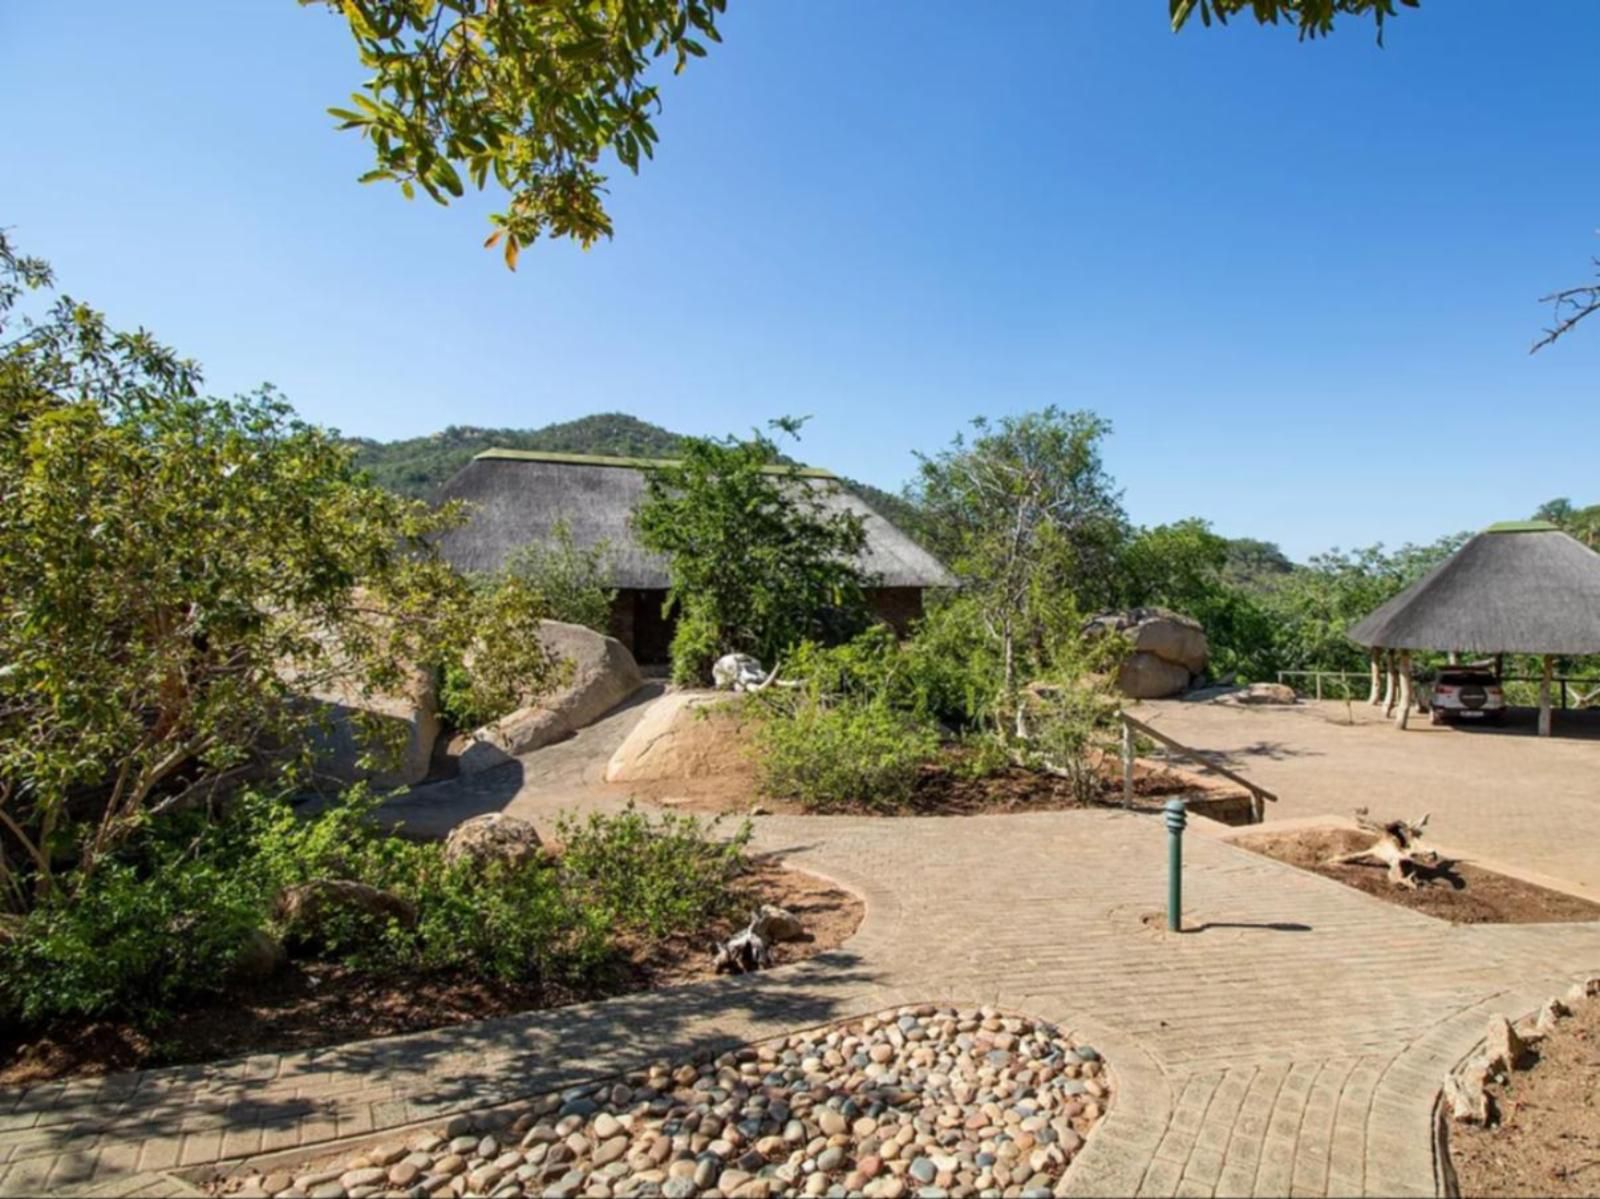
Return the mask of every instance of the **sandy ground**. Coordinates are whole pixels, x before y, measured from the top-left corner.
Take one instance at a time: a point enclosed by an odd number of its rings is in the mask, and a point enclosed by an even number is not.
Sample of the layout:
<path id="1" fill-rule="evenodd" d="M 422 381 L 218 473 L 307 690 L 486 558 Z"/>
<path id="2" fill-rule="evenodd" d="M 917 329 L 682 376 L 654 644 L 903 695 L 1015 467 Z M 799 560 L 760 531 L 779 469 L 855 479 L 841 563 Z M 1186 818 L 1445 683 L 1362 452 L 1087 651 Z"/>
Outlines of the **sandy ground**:
<path id="1" fill-rule="evenodd" d="M 1536 1047 L 1536 1061 L 1528 1072 L 1514 1072 L 1506 1082 L 1490 1087 L 1498 1120 L 1487 1128 L 1452 1124 L 1449 1131 L 1449 1150 L 1462 1195 L 1476 1197 L 1540 1195 L 1557 1196 L 1591 1196 L 1600 1191 L 1600 1098 L 1593 1085 L 1600 1066 L 1600 1001 L 1589 1000 Z"/>
<path id="2" fill-rule="evenodd" d="M 1544 875 L 1600 897 L 1600 712 L 1556 713 L 1556 736 L 1545 740 L 1532 735 L 1529 713 L 1519 712 L 1507 728 L 1430 726 L 1425 716 L 1401 733 L 1365 704 L 1304 702 L 1291 707 L 1243 707 L 1207 701 L 1146 701 L 1131 709 L 1133 715 L 1278 794 L 1280 802 L 1268 805 L 1268 822 L 1329 814 L 1347 817 L 1363 805 L 1376 817 L 1431 815 L 1429 832 L 1437 845 Z"/>

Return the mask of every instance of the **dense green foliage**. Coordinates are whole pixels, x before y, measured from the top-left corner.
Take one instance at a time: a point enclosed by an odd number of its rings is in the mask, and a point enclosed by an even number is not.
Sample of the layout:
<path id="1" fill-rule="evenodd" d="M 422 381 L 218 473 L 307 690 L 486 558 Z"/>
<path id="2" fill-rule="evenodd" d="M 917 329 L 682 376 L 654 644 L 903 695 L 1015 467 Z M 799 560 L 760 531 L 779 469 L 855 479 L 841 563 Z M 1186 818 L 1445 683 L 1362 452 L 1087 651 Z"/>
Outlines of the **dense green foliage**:
<path id="1" fill-rule="evenodd" d="M 962 581 L 962 602 L 975 606 L 981 626 L 995 643 L 999 661 L 995 710 L 1002 720 L 1015 714 L 1021 681 L 1050 671 L 1052 654 L 1076 629 L 1078 607 L 1097 607 L 1112 601 L 1118 551 L 1128 534 L 1119 494 L 1103 467 L 1099 446 L 1110 425 L 1090 412 L 1065 413 L 1051 406 L 1039 412 L 1004 417 L 996 425 L 976 418 L 970 442 L 961 434 L 940 454 L 924 457 L 912 494 L 921 512 L 924 535 Z"/>
<path id="2" fill-rule="evenodd" d="M 755 742 L 763 790 L 768 794 L 797 800 L 811 810 L 824 811 L 852 807 L 893 810 L 911 798 L 920 768 L 936 754 L 940 739 L 930 726 L 881 698 L 833 697 L 812 686 L 782 700 L 784 710 L 760 722 Z"/>
<path id="3" fill-rule="evenodd" d="M 729 912 L 731 883 L 743 869 L 747 828 L 726 841 L 690 817 L 647 818 L 632 810 L 560 826 L 568 848 L 560 859 L 522 866 L 447 864 L 439 844 L 420 844 L 385 834 L 370 819 L 371 800 L 357 791 L 343 804 L 315 818 L 299 818 L 278 801 L 251 795 L 241 800 L 220 820 L 189 814 L 158 819 L 139 841 L 119 848 L 71 901 L 59 895 L 36 907 L 0 945 L 0 1019 L 38 1025 L 62 1017 L 125 1017 L 153 1024 L 179 1004 L 222 991 L 253 929 L 295 935 L 296 952 L 381 972 L 450 971 L 582 990 L 603 983 L 626 938 L 648 944 L 693 931 Z M 274 901 L 284 887 L 333 876 L 382 888 L 415 906 L 415 925 L 347 913 L 328 916 L 313 929 L 286 929 L 274 917 Z"/>
<path id="4" fill-rule="evenodd" d="M 1397 5 L 1409 8 L 1420 8 L 1420 0 L 1168 0 L 1173 31 L 1181 30 L 1190 18 L 1197 14 L 1205 25 L 1226 23 L 1228 18 L 1241 12 L 1250 13 L 1260 24 L 1277 24 L 1281 22 L 1294 26 L 1302 38 L 1328 34 L 1333 30 L 1336 16 L 1372 19 L 1381 41 L 1384 22 L 1397 14 Z"/>
<path id="5" fill-rule="evenodd" d="M 580 625 L 602 633 L 607 633 L 615 590 L 608 585 L 615 553 L 607 542 L 589 546 L 577 546 L 567 522 L 560 520 L 551 529 L 552 540 L 547 544 L 532 544 L 521 547 L 508 557 L 503 572 L 528 586 L 538 597 L 539 608 L 544 618 Z"/>
<path id="6" fill-rule="evenodd" d="M 1563 497 L 1546 502 L 1533 514 L 1535 519 L 1549 521 L 1590 548 L 1600 550 L 1600 504 L 1577 507 L 1568 499 Z"/>
<path id="7" fill-rule="evenodd" d="M 508 195 L 507 211 L 491 216 L 494 231 L 486 244 L 502 244 L 507 265 L 514 268 L 521 249 L 543 235 L 573 238 L 586 248 L 613 230 L 601 198 L 606 178 L 597 168 L 607 153 L 633 172 L 653 153 L 657 136 L 651 120 L 661 101 L 650 69 L 665 58 L 679 71 L 720 37 L 715 26 L 726 0 L 627 0 L 604 4 L 591 0 L 323 0 L 346 18 L 368 77 L 348 108 L 329 109 L 345 129 L 356 129 L 372 146 L 377 164 L 361 181 L 392 180 L 409 199 L 419 187 L 442 205 L 463 194 L 468 183 L 481 190 L 491 177 Z"/>
<path id="8" fill-rule="evenodd" d="M 541 688 L 552 665 L 528 630 L 538 619 L 526 587 L 475 589 L 434 555 L 428 538 L 460 515 L 403 499 L 365 482 L 344 447 L 323 430 L 300 423 L 272 391 L 231 402 L 200 397 L 198 368 L 141 333 L 114 332 L 94 310 L 63 296 L 38 312 L 18 307 L 52 285 L 46 265 L 19 257 L 0 239 L 0 589 L 0 902 L 17 909 L 50 892 L 62 862 L 78 862 L 71 886 L 86 880 L 100 855 L 164 811 L 211 802 L 245 781 L 302 776 L 312 763 L 311 735 L 326 711 L 306 697 L 360 698 L 408 691 L 418 676 L 474 643 L 488 649 L 474 687 L 482 703 Z"/>
<path id="9" fill-rule="evenodd" d="M 806 639 L 838 640 L 864 625 L 863 579 L 854 563 L 865 541 L 861 520 L 851 512 L 828 507 L 824 497 L 834 482 L 800 477 L 779 464 L 776 444 L 767 436 L 757 433 L 746 439 L 687 439 L 680 460 L 649 473 L 646 495 L 632 517 L 640 544 L 667 557 L 671 582 L 667 606 L 679 616 L 672 649 L 673 677 L 683 682 L 706 681 L 715 658 L 730 652 L 748 653 L 771 665 L 789 648 Z"/>

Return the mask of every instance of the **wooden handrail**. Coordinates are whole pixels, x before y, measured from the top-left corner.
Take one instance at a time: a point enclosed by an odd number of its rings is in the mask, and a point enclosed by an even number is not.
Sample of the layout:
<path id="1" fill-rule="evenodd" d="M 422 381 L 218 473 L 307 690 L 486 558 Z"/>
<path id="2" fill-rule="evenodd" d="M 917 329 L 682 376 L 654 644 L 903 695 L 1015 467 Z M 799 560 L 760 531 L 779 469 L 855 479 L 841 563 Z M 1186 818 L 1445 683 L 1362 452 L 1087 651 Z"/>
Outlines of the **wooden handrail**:
<path id="1" fill-rule="evenodd" d="M 1118 715 L 1125 727 L 1149 737 L 1181 756 L 1196 762 L 1204 769 L 1213 772 L 1246 789 L 1256 801 L 1258 823 L 1263 813 L 1260 808 L 1261 801 L 1277 802 L 1278 798 L 1275 794 L 1244 777 L 1212 761 L 1199 751 L 1181 743 L 1119 709 Z M 1125 766 L 1125 787 L 1131 785 L 1131 776 L 1126 773 L 1129 766 Z"/>

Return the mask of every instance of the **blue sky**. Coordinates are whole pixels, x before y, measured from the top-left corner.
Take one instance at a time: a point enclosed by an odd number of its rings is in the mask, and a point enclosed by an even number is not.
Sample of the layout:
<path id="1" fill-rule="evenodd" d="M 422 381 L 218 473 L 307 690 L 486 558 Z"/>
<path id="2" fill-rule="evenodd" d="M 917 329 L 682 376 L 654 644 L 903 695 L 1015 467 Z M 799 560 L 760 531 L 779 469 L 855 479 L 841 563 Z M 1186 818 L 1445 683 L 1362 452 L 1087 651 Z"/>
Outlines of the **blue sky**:
<path id="1" fill-rule="evenodd" d="M 494 195 L 445 208 L 353 181 L 369 164 L 364 143 L 326 118 L 363 77 L 339 20 L 288 0 L 9 0 L 0 7 L 0 221 L 23 248 L 51 259 L 65 288 L 199 358 L 218 394 L 274 381 L 309 419 L 384 439 L 460 424 L 530 426 L 616 409 L 687 432 L 735 432 L 779 414 L 809 414 L 805 458 L 892 489 L 970 418 L 1054 404 L 1098 410 L 1116 426 L 1106 457 L 1135 520 L 1151 524 L 1198 514 L 1224 533 L 1275 539 L 1298 558 L 1330 546 L 1419 540 L 1525 513 L 1555 494 L 1599 502 L 1591 463 L 1600 435 L 1600 325 L 1530 358 L 1546 290 L 1583 281 L 1600 246 L 1600 158 L 1591 88 L 1600 6 L 1588 0 L 1431 0 L 1391 24 L 1384 49 L 1354 21 L 1325 43 L 1247 24 L 1170 35 L 1161 0 L 987 4 L 732 0 L 723 46 L 665 85 L 659 156 L 637 177 L 613 174 L 615 240 L 587 253 L 562 243 L 534 247 L 513 276 L 481 244 Z"/>

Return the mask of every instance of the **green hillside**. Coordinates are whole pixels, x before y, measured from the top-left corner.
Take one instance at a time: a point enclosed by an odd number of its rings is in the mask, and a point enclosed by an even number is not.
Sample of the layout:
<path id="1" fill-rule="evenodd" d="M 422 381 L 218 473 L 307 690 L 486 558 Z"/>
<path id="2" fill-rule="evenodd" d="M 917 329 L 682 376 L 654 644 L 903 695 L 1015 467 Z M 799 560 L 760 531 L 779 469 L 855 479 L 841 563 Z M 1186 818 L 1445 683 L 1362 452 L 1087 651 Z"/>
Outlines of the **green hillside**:
<path id="1" fill-rule="evenodd" d="M 477 454 L 492 447 L 539 451 L 639 457 L 671 457 L 680 442 L 680 435 L 625 414 L 608 412 L 534 429 L 500 429 L 454 426 L 428 436 L 389 442 L 352 438 L 359 451 L 358 461 L 380 485 L 405 495 L 426 498 Z"/>
<path id="2" fill-rule="evenodd" d="M 429 436 L 386 442 L 358 438 L 350 440 L 358 449 L 358 461 L 378 483 L 392 491 L 419 498 L 430 498 L 437 488 L 481 451 L 494 447 L 550 452 L 657 458 L 674 456 L 682 435 L 623 413 L 603 413 L 533 429 L 483 428 L 456 425 Z M 886 518 L 914 536 L 917 532 L 914 508 L 899 495 L 845 478 L 842 482 Z"/>

